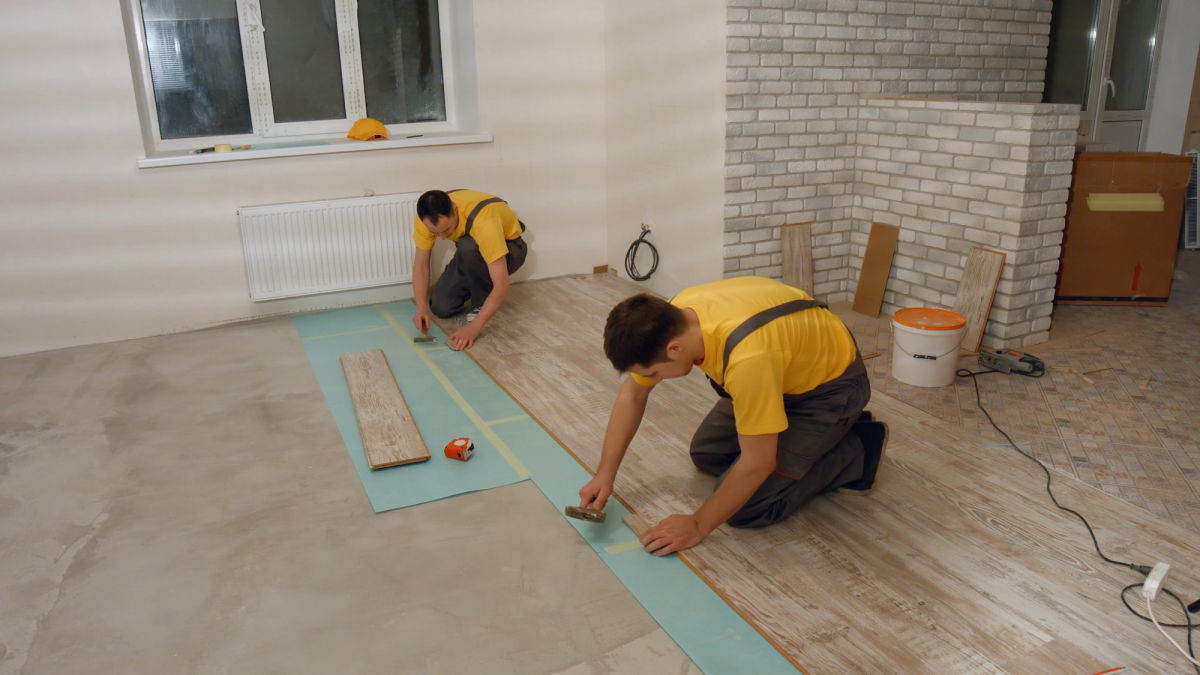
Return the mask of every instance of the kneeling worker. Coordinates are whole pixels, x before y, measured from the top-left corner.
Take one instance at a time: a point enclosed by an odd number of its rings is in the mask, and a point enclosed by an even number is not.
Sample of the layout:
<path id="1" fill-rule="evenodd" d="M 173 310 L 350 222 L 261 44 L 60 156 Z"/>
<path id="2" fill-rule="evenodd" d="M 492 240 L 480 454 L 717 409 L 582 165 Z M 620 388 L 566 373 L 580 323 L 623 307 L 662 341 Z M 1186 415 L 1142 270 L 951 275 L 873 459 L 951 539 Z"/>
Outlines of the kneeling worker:
<path id="1" fill-rule="evenodd" d="M 413 272 L 413 285 L 417 311 L 413 321 L 418 330 L 427 331 L 431 321 L 430 312 L 443 319 L 462 312 L 469 298 L 472 308 L 468 315 L 469 323 L 449 338 L 456 350 L 470 348 L 486 323 L 494 316 L 510 292 L 509 277 L 525 263 L 528 248 L 521 235 L 525 228 L 508 204 L 498 197 L 472 190 L 431 190 L 421 195 L 417 202 L 417 215 L 413 238 L 417 249 Z M 448 239 L 456 243 L 456 253 L 430 291 L 430 267 L 431 251 L 437 239 Z"/>
<path id="2" fill-rule="evenodd" d="M 642 419 L 652 388 L 663 380 L 685 376 L 698 364 L 720 397 L 692 438 L 690 454 L 696 468 L 718 477 L 715 491 L 694 515 L 670 515 L 640 537 L 647 551 L 661 555 L 693 547 L 725 521 L 735 527 L 761 527 L 777 522 L 815 495 L 835 490 L 864 495 L 873 489 L 887 441 L 887 427 L 863 410 L 870 397 L 870 383 L 852 335 L 840 319 L 800 290 L 765 278 L 739 277 L 685 289 L 669 302 L 643 293 L 622 301 L 610 312 L 604 332 L 604 351 L 617 371 L 632 373 L 621 386 L 607 429 L 598 474 L 580 491 L 581 505 L 601 509 L 612 492 L 617 471 Z"/>

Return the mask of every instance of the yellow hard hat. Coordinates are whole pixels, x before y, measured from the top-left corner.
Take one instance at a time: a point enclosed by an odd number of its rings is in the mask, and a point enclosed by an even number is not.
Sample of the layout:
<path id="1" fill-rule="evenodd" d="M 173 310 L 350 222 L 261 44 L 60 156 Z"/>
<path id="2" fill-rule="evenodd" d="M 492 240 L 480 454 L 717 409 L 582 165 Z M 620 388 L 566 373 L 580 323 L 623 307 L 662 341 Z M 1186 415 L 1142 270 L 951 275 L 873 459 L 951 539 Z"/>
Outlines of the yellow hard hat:
<path id="1" fill-rule="evenodd" d="M 388 139 L 388 133 L 386 128 L 382 123 L 377 120 L 369 118 L 361 118 L 355 122 L 348 134 L 347 138 L 354 140 L 364 141 L 378 139 Z"/>

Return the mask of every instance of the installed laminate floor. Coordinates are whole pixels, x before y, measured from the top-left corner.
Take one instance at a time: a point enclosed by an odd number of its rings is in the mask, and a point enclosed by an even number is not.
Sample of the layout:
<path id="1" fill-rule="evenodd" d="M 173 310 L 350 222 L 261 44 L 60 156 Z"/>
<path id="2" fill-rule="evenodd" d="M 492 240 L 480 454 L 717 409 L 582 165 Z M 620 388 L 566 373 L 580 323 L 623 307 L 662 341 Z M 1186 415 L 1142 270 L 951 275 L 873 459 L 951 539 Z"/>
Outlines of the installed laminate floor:
<path id="1" fill-rule="evenodd" d="M 1200 531 L 1200 330 L 1200 251 L 1180 251 L 1178 276 L 1167 307 L 1059 306 L 1054 310 L 1051 343 L 1024 348 L 1044 359 L 1051 370 L 1042 379 L 990 375 L 978 379 L 983 402 L 998 423 L 1060 474 L 1075 478 L 1191 530 Z M 965 378 L 941 389 L 924 389 L 901 383 L 890 377 L 891 316 L 874 319 L 851 312 L 847 302 L 835 307 L 856 336 L 864 353 L 880 351 L 880 356 L 867 362 L 873 387 L 947 421 L 988 437 L 992 443 L 1002 441 L 976 406 L 973 384 Z M 974 356 L 963 356 L 959 366 L 979 370 Z M 1101 368 L 1112 369 L 1087 375 L 1093 385 L 1077 374 Z"/>
<path id="2" fill-rule="evenodd" d="M 1122 587 L 1140 580 L 1136 573 L 1100 562 L 1079 522 L 1049 506 L 1040 469 L 1006 449 L 980 446 L 989 440 L 880 392 L 869 407 L 893 430 L 888 457 L 877 489 L 869 497 L 830 496 L 818 498 L 778 525 L 760 530 L 721 529 L 683 556 L 794 660 L 813 673 L 1091 673 L 1122 665 L 1137 673 L 1182 672 L 1184 663 L 1152 626 L 1129 615 L 1118 598 Z M 634 285 L 603 275 L 514 285 L 511 298 L 470 353 L 587 466 L 596 467 L 608 413 L 621 379 L 604 360 L 599 342 L 603 323 L 610 306 L 638 290 Z M 697 369 L 691 376 L 658 386 L 616 485 L 617 492 L 639 515 L 640 527 L 672 512 L 692 512 L 712 491 L 713 479 L 695 470 L 686 456 L 689 437 L 715 398 Z M 1200 578 L 1190 568 L 1200 557 L 1200 536 L 1071 478 L 1058 478 L 1059 500 L 1086 513 L 1108 555 L 1148 565 L 1160 560 L 1173 564 L 1171 586 L 1189 598 L 1200 594 Z M 1167 621 L 1182 621 L 1179 610 L 1161 605 Z M 1030 421 L 1048 423 L 1037 410 L 1030 410 Z"/>

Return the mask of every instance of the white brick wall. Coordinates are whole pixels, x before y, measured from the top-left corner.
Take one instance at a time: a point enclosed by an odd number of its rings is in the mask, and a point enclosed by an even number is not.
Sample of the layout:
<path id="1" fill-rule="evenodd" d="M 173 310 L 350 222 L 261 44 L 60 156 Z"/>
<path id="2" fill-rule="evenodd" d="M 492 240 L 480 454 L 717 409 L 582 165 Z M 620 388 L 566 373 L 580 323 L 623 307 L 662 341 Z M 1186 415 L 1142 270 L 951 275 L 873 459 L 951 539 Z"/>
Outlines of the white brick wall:
<path id="1" fill-rule="evenodd" d="M 1069 105 L 887 100 L 866 100 L 856 109 L 865 130 L 857 134 L 859 180 L 854 183 L 855 204 L 850 211 L 856 228 L 851 235 L 851 285 L 856 281 L 872 221 L 900 227 L 901 232 L 884 301 L 885 312 L 912 306 L 952 307 L 967 254 L 974 245 L 1005 252 L 1007 257 L 984 339 L 985 346 L 1014 347 L 1046 340 L 1071 177 L 1078 106 Z"/>
<path id="2" fill-rule="evenodd" d="M 929 3 L 869 0 L 730 0 L 727 25 L 727 158 L 725 275 L 781 276 L 781 256 L 773 246 L 784 223 L 812 222 L 815 293 L 833 302 L 850 298 L 855 286 L 868 212 L 883 211 L 905 230 L 900 260 L 912 260 L 911 266 L 895 269 L 890 301 L 940 304 L 954 293 L 961 270 L 950 258 L 960 253 L 947 247 L 965 242 L 1024 251 L 1021 258 L 1057 264 L 1031 249 L 1024 227 L 1053 217 L 1035 218 L 1027 193 L 1043 189 L 1028 171 L 1046 170 L 1032 165 L 1048 163 L 1032 140 L 1033 128 L 1014 127 L 1013 113 L 995 105 L 978 109 L 875 105 L 859 98 L 895 95 L 1001 102 L 1038 102 L 1041 96 L 1051 9 L 1050 0 L 949 0 Z M 1026 322 L 1030 331 L 1049 321 L 1024 307 L 988 331 L 1014 345 L 1016 326 Z M 1029 284 L 1004 291 L 1015 298 L 1041 295 Z M 1006 270 L 1015 284 L 1025 283 L 1029 268 Z M 922 257 L 940 251 L 941 259 Z"/>

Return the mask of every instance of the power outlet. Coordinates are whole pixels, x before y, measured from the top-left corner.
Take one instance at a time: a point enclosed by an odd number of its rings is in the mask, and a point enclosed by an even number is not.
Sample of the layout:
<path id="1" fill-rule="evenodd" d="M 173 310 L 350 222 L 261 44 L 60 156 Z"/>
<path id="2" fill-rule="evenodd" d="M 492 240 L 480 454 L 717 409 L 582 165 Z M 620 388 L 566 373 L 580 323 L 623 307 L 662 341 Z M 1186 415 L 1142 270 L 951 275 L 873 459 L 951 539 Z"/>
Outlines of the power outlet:
<path id="1" fill-rule="evenodd" d="M 1142 593 L 1143 597 L 1150 601 L 1154 601 L 1165 583 L 1165 580 L 1170 569 L 1170 565 L 1163 562 L 1158 562 L 1153 568 L 1144 583 Z"/>

